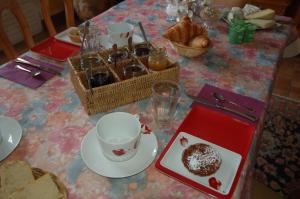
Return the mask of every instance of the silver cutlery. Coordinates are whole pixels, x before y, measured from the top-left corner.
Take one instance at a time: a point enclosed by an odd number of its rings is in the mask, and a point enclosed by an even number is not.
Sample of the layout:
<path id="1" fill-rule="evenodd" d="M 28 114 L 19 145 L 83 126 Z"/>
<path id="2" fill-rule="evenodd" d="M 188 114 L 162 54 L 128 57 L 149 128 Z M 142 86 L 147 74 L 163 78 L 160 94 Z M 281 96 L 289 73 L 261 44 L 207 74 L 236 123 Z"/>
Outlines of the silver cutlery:
<path id="1" fill-rule="evenodd" d="M 212 94 L 215 99 L 222 103 L 228 103 L 233 105 L 239 107 L 246 109 L 251 112 L 252 112 L 256 111 L 252 108 L 242 104 L 237 103 L 233 101 L 226 99 L 223 95 L 216 92 L 213 92 Z"/>
<path id="2" fill-rule="evenodd" d="M 46 67 L 39 64 L 36 64 L 21 58 L 18 58 L 14 61 L 17 63 L 26 64 L 26 65 L 34 67 L 39 69 L 40 70 L 45 71 L 51 73 L 55 75 L 61 75 L 61 72 L 58 71 L 52 68 Z"/>
<path id="3" fill-rule="evenodd" d="M 20 70 L 30 73 L 32 76 L 33 77 L 37 77 L 42 73 L 40 71 L 36 71 L 36 72 L 30 70 L 19 65 L 16 65 L 15 67 Z"/>
<path id="4" fill-rule="evenodd" d="M 253 122 L 255 122 L 257 121 L 257 117 L 249 113 L 245 112 L 244 112 L 230 108 L 229 108 L 217 103 L 212 103 L 206 99 L 191 95 L 187 93 L 186 94 L 187 96 L 195 101 L 195 102 L 203 104 L 208 106 L 211 107 L 226 111 L 242 117 L 247 119 Z"/>

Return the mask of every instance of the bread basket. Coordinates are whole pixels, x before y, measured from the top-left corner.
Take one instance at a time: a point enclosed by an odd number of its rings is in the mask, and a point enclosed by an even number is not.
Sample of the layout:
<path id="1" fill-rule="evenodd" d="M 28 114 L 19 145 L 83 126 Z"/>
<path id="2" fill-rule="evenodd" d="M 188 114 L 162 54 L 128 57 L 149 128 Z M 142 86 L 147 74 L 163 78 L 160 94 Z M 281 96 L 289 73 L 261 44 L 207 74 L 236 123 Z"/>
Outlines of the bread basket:
<path id="1" fill-rule="evenodd" d="M 212 44 L 210 42 L 210 45 L 208 47 L 204 48 L 197 48 L 180 44 L 175 42 L 170 41 L 175 49 L 176 49 L 177 53 L 180 55 L 191 58 L 197 57 L 203 54 L 204 54 L 211 48 Z"/>

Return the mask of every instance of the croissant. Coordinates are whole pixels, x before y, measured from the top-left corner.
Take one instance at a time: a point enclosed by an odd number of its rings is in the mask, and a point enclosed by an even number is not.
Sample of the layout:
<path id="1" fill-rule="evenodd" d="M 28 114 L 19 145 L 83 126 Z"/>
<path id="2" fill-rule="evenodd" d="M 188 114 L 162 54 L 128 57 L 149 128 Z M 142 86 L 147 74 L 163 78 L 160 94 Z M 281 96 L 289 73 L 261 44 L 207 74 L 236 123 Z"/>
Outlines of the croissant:
<path id="1" fill-rule="evenodd" d="M 186 44 L 189 40 L 190 36 L 190 32 L 191 28 L 190 20 L 182 20 L 182 21 L 176 24 L 166 31 L 163 35 L 166 38 L 172 41 L 179 43 Z"/>
<path id="2" fill-rule="evenodd" d="M 188 16 L 185 16 L 182 20 L 167 30 L 163 35 L 166 38 L 174 42 L 181 43 L 179 44 L 187 45 L 191 39 L 198 35 L 200 35 L 204 34 L 205 30 L 201 27 L 196 24 L 193 24 Z"/>
<path id="3" fill-rule="evenodd" d="M 189 42 L 189 46 L 196 48 L 206 48 L 210 45 L 210 41 L 208 37 L 201 35 L 200 35 L 196 37 Z"/>

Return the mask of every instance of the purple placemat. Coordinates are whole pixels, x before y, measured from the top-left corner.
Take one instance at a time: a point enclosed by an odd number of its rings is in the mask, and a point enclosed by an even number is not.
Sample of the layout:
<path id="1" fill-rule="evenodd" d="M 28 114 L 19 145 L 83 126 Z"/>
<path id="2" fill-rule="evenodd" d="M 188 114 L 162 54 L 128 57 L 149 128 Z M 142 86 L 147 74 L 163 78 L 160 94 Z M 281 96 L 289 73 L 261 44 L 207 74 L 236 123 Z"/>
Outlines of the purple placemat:
<path id="1" fill-rule="evenodd" d="M 206 100 L 212 103 L 212 104 L 221 103 L 213 97 L 213 93 L 215 92 L 224 96 L 226 100 L 228 100 L 250 107 L 255 111 L 251 112 L 244 108 L 239 106 L 233 105 L 227 102 L 223 103 L 224 106 L 240 111 L 250 113 L 258 118 L 257 122 L 252 122 L 249 120 L 235 114 L 216 108 L 209 107 L 211 108 L 224 113 L 225 114 L 237 118 L 242 121 L 249 122 L 253 124 L 256 124 L 261 116 L 265 109 L 265 103 L 256 99 L 238 94 L 230 91 L 225 90 L 206 84 L 201 90 L 197 96 Z M 194 102 L 192 105 L 196 104 L 200 104 L 201 103 Z"/>
<path id="2" fill-rule="evenodd" d="M 5 66 L 1 68 L 0 69 L 0 76 L 9 80 L 23 85 L 30 88 L 35 89 L 42 85 L 44 83 L 55 75 L 51 73 L 42 70 L 40 75 L 36 77 L 32 77 L 32 75 L 28 72 L 20 70 L 14 66 L 19 65 L 34 72 L 40 70 L 38 69 L 25 64 L 15 63 L 17 62 L 12 61 Z M 52 68 L 60 72 L 64 70 L 64 68 L 44 61 L 38 60 L 28 56 L 27 56 L 22 57 L 22 58 L 33 63 L 42 65 L 46 67 Z"/>

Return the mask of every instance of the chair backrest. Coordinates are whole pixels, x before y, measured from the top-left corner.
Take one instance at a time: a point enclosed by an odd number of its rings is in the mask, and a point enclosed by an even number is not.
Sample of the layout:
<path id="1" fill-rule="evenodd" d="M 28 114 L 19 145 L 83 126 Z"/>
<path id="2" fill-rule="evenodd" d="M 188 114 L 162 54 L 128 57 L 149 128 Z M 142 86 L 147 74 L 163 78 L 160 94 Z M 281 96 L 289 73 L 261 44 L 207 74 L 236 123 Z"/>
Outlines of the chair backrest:
<path id="1" fill-rule="evenodd" d="M 17 20 L 23 33 L 24 39 L 27 47 L 30 48 L 34 46 L 34 41 L 28 24 L 24 15 L 21 10 L 21 9 L 16 1 L 17 0 L 1 0 L 0 7 L 0 44 L 3 49 L 4 52 L 8 59 L 13 59 L 17 57 L 18 55 L 17 51 L 14 48 L 7 35 L 3 26 L 2 19 L 2 15 L 4 10 L 10 10 Z"/>
<path id="2" fill-rule="evenodd" d="M 53 36 L 57 33 L 52 20 L 51 17 L 50 9 L 49 4 L 52 1 L 48 0 L 40 0 L 40 2 L 42 14 L 43 17 L 50 36 Z M 74 11 L 73 0 L 62 0 L 64 1 L 64 5 L 66 20 L 67 27 L 70 27 L 75 25 L 74 18 Z"/>

